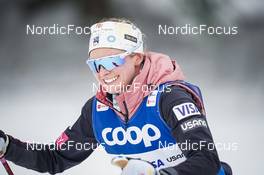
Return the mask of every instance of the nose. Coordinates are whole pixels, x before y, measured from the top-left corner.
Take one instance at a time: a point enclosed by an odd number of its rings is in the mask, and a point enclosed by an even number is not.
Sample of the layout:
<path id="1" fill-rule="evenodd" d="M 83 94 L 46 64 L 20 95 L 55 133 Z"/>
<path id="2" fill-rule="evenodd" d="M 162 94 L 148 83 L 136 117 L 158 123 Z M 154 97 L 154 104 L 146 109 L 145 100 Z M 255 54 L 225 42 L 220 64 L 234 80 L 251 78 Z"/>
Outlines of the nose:
<path id="1" fill-rule="evenodd" d="M 99 74 L 101 77 L 106 75 L 110 73 L 110 71 L 109 71 L 102 66 L 100 64 L 99 69 Z"/>

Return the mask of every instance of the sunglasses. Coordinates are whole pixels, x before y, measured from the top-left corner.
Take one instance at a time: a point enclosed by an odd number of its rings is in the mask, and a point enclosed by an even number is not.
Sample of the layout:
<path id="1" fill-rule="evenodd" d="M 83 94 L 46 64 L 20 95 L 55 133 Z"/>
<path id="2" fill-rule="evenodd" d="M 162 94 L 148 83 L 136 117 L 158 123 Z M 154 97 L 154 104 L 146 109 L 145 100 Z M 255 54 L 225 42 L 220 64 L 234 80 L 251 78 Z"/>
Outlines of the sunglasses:
<path id="1" fill-rule="evenodd" d="M 119 66 L 124 64 L 125 62 L 125 57 L 132 53 L 130 52 L 125 52 L 120 54 L 108 56 L 96 59 L 92 58 L 89 58 L 86 62 L 93 73 L 99 73 L 102 67 L 107 70 L 110 71 L 115 68 Z"/>
<path id="2" fill-rule="evenodd" d="M 88 60 L 86 62 L 93 73 L 98 73 L 100 72 L 100 68 L 102 68 L 102 67 L 107 70 L 110 71 L 115 68 L 119 66 L 124 64 L 125 62 L 125 57 L 131 54 L 137 49 L 141 46 L 142 42 L 139 42 L 135 47 L 130 50 L 128 50 L 125 52 L 120 54 L 108 56 L 100 58 L 88 58 Z"/>

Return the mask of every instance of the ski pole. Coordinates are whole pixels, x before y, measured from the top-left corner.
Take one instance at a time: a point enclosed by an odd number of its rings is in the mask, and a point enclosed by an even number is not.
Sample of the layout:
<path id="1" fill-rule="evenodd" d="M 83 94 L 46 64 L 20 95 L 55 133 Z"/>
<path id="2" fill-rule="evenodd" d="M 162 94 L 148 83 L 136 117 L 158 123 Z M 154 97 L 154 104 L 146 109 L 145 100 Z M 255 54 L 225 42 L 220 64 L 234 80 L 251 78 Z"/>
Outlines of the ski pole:
<path id="1" fill-rule="evenodd" d="M 14 174 L 11 169 L 8 163 L 5 158 L 1 158 L 1 162 L 3 165 L 5 169 L 8 174 L 9 175 L 14 175 Z"/>

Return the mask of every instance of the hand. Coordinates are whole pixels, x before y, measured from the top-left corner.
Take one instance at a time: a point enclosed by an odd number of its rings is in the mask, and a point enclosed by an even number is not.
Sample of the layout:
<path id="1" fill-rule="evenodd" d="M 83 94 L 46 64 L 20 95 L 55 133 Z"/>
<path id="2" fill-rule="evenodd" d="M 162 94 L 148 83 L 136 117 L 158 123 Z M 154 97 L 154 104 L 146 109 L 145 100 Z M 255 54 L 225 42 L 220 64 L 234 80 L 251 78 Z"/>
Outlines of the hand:
<path id="1" fill-rule="evenodd" d="M 0 130 L 0 158 L 2 158 L 6 152 L 7 147 L 9 142 L 9 138 L 8 137 L 4 132 Z"/>
<path id="2" fill-rule="evenodd" d="M 157 175 L 159 174 L 156 170 L 151 163 L 148 162 L 143 160 L 130 158 L 119 156 L 112 159 L 112 164 L 117 166 L 123 169 L 121 175 Z"/>

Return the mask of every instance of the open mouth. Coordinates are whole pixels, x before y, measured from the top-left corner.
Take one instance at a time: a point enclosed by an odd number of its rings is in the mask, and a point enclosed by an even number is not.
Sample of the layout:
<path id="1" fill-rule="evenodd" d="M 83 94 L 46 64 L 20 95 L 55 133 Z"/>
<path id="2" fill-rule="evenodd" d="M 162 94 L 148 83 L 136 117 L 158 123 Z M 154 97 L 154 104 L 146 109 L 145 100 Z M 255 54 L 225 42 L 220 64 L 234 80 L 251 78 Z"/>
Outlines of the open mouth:
<path id="1" fill-rule="evenodd" d="M 115 77 L 108 79 L 103 79 L 104 83 L 106 84 L 110 84 L 116 81 L 119 77 L 120 76 L 115 76 Z"/>

